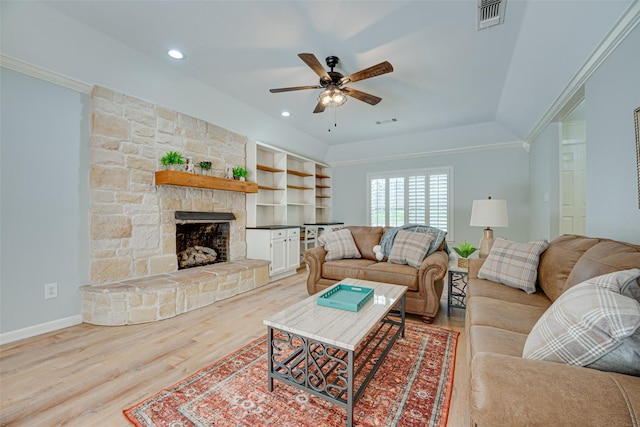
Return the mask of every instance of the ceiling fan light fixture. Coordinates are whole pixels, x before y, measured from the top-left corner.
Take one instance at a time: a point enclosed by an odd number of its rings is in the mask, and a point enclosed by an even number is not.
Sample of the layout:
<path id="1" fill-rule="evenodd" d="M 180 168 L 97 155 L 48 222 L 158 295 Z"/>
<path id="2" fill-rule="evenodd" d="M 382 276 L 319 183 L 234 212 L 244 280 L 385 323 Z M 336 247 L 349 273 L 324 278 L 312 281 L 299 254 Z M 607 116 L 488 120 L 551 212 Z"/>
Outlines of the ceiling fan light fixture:
<path id="1" fill-rule="evenodd" d="M 331 84 L 321 92 L 318 98 L 319 102 L 326 107 L 330 108 L 334 108 L 338 107 L 342 105 L 347 101 L 347 97 L 343 91 L 335 85 Z"/>

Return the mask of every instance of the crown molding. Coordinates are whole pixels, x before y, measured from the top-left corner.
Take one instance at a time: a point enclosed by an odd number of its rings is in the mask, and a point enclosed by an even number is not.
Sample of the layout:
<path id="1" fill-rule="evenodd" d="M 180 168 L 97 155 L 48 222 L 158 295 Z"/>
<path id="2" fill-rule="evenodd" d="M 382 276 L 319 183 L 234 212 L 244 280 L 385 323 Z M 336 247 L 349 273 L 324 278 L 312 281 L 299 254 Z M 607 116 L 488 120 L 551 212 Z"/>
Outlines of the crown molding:
<path id="1" fill-rule="evenodd" d="M 573 77 L 542 118 L 529 134 L 526 141 L 531 144 L 542 132 L 548 124 L 552 122 L 570 100 L 583 89 L 584 84 L 588 79 L 615 49 L 640 22 L 640 1 L 634 0 L 618 20 L 612 28 Z"/>
<path id="2" fill-rule="evenodd" d="M 505 143 L 471 146 L 466 147 L 422 152 L 371 158 L 354 160 L 330 162 L 330 166 L 345 166 L 358 164 L 375 163 L 396 160 L 400 160 L 434 156 L 458 154 L 473 152 L 505 149 L 520 148 L 528 153 L 528 144 L 524 141 L 506 142 Z"/>
<path id="3" fill-rule="evenodd" d="M 93 86 L 83 82 L 64 76 L 55 73 L 11 57 L 0 54 L 0 66 L 46 81 L 50 82 L 69 89 L 86 94 L 90 94 Z"/>

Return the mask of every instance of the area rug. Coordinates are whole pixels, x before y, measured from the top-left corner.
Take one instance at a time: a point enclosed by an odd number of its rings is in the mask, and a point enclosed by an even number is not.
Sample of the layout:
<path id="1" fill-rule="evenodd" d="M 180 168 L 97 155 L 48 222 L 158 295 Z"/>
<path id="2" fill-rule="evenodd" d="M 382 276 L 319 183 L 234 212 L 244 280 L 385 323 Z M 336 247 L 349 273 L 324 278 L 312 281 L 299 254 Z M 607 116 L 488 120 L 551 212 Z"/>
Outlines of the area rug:
<path id="1" fill-rule="evenodd" d="M 267 340 L 265 335 L 220 360 L 134 406 L 122 412 L 136 426 L 152 426 L 175 427 L 202 426 L 232 427 L 293 426 L 298 427 L 345 426 L 347 418 L 345 409 L 279 381 L 274 381 L 274 392 L 269 392 L 267 386 Z M 407 322 L 405 337 L 396 342 L 354 408 L 354 426 L 446 426 L 452 389 L 458 332 L 417 323 Z"/>

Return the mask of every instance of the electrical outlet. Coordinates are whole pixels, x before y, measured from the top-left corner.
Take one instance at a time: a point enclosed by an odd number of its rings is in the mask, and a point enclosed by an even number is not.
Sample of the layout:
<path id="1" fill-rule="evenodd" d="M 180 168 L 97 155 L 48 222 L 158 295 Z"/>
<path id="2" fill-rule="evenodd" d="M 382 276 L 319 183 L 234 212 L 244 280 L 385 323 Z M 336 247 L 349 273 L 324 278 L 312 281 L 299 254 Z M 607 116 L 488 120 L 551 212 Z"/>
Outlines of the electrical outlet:
<path id="1" fill-rule="evenodd" d="M 59 284 L 55 283 L 44 284 L 44 298 L 47 299 L 54 298 L 58 296 L 58 285 Z"/>

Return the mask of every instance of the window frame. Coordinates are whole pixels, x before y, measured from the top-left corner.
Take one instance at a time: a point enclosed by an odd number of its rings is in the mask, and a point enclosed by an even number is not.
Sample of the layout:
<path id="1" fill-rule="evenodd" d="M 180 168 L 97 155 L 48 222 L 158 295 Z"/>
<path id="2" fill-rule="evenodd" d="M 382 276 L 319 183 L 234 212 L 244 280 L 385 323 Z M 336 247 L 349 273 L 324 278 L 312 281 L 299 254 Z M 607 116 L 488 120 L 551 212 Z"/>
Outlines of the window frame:
<path id="1" fill-rule="evenodd" d="M 389 224 L 389 187 L 388 183 L 390 178 L 404 178 L 404 224 L 408 224 L 409 213 L 408 208 L 410 200 L 407 196 L 409 191 L 408 178 L 411 176 L 421 175 L 427 177 L 433 175 L 446 173 L 447 177 L 447 241 L 454 241 L 453 188 L 453 166 L 440 166 L 417 169 L 410 169 L 380 172 L 369 172 L 366 176 L 366 205 L 367 225 L 371 227 L 371 214 L 372 202 L 371 198 L 372 180 L 379 179 L 384 179 L 387 184 L 385 187 L 385 224 Z M 427 195 L 425 202 L 425 218 L 429 218 L 429 194 L 428 190 L 430 182 L 426 179 L 425 184 Z"/>

